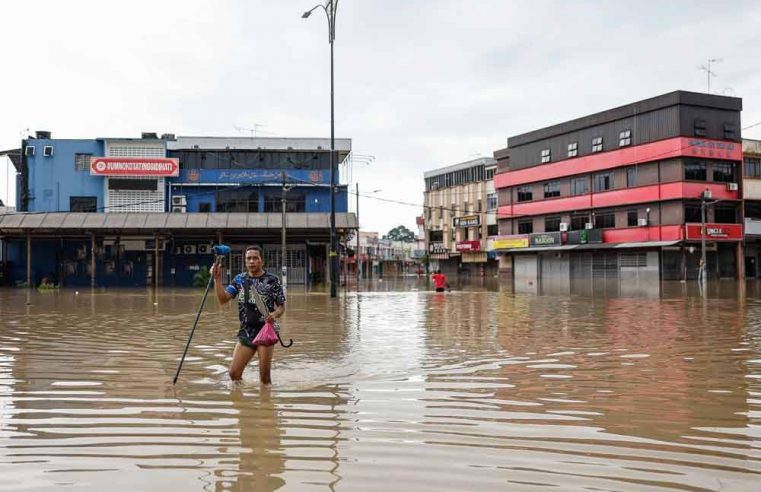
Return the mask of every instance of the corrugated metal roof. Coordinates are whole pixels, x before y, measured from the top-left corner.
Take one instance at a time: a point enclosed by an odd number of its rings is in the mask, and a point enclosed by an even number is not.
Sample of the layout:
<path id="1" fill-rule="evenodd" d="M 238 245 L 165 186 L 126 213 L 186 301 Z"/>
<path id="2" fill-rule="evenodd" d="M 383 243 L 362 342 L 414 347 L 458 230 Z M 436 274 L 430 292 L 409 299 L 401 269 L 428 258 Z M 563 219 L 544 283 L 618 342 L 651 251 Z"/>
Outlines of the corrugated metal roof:
<path id="1" fill-rule="evenodd" d="M 44 231 L 95 231 L 116 230 L 120 231 L 171 230 L 281 229 L 282 215 L 278 213 L 140 213 L 98 213 L 52 212 L 50 213 L 17 213 L 0 216 L 0 232 L 9 233 Z M 286 219 L 287 228 L 302 229 L 329 229 L 329 213 L 289 213 Z M 356 215 L 352 213 L 336 213 L 336 227 L 340 229 L 356 229 L 357 225 Z"/>
<path id="2" fill-rule="evenodd" d="M 424 172 L 424 178 L 434 177 L 452 172 L 479 166 L 483 165 L 487 167 L 496 166 L 497 162 L 495 159 L 488 157 L 483 157 L 476 159 L 429 171 Z"/>
<path id="3" fill-rule="evenodd" d="M 179 136 L 174 140 L 166 141 L 167 150 L 191 150 L 195 148 L 209 150 L 224 150 L 229 149 L 246 150 L 265 149 L 263 150 L 301 151 L 330 150 L 330 138 L 289 138 L 239 137 Z M 335 150 L 346 152 L 351 152 L 351 138 L 335 138 Z"/>

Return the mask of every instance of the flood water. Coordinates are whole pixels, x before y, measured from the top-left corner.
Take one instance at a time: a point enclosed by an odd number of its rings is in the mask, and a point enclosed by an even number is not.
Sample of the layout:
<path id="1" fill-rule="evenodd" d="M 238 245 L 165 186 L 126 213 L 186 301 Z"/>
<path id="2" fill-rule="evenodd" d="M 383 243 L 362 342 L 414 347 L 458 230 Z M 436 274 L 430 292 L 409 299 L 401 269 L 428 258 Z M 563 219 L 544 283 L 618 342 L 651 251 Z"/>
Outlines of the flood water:
<path id="1" fill-rule="evenodd" d="M 645 491 L 668 490 L 761 491 L 761 292 L 755 285 L 714 284 L 703 298 L 692 287 L 676 284 L 651 297 L 599 297 L 517 294 L 501 286 L 477 285 L 438 295 L 414 281 L 369 284 L 331 300 L 326 293 L 291 289 L 282 334 L 296 341 L 290 349 L 276 348 L 272 388 L 260 387 L 255 364 L 248 369 L 240 388 L 229 385 L 226 372 L 237 331 L 235 306 L 219 307 L 210 296 L 176 387 L 171 383 L 204 291 L 180 290 L 155 294 L 149 290 L 28 292 L 24 290 L 0 290 L 0 490 L 174 491 L 263 490 L 422 490 L 441 491 L 568 490 Z"/>

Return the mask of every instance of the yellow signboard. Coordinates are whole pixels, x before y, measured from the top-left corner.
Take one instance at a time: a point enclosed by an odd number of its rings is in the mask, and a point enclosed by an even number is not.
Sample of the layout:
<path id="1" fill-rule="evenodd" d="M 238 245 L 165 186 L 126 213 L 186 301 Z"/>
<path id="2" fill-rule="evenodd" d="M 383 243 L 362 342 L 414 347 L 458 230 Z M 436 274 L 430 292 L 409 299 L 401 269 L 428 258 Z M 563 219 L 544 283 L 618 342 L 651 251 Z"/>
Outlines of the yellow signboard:
<path id="1" fill-rule="evenodd" d="M 528 237 L 503 237 L 499 238 L 494 238 L 492 241 L 492 245 L 493 249 L 497 250 L 504 249 L 521 248 L 525 248 L 529 246 L 529 241 Z"/>

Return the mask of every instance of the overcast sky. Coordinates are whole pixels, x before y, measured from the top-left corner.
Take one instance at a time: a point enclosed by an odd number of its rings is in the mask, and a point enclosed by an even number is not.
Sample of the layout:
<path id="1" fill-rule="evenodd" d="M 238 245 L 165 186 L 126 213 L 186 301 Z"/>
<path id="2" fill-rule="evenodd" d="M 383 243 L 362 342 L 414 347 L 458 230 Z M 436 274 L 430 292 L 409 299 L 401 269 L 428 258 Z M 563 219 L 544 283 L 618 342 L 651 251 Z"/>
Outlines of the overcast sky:
<path id="1" fill-rule="evenodd" d="M 743 127 L 761 122 L 761 5 L 758 1 L 720 2 L 488 1 L 339 0 L 335 48 L 336 136 L 352 138 L 355 153 L 375 156 L 370 164 L 355 163 L 353 176 L 362 194 L 380 188 L 373 196 L 360 198 L 361 229 L 385 233 L 399 223 L 413 229 L 423 198 L 423 172 L 486 155 L 506 145 L 506 137 L 674 90 L 706 91 L 706 73 L 697 69 L 709 58 L 719 58 L 710 90 L 744 98 Z M 142 130 L 187 135 L 245 136 L 256 125 L 260 136 L 329 137 L 329 50 L 326 18 L 320 10 L 304 21 L 300 13 L 314 5 L 313 0 L 227 1 L 46 1 L 0 2 L 0 149 L 16 148 L 26 130 L 50 130 L 55 138 L 137 137 Z M 13 192 L 6 182 L 6 162 L 0 163 L 0 199 Z M 761 139 L 761 125 L 743 132 L 743 137 Z M 412 203 L 418 206 L 394 204 L 376 198 Z"/>

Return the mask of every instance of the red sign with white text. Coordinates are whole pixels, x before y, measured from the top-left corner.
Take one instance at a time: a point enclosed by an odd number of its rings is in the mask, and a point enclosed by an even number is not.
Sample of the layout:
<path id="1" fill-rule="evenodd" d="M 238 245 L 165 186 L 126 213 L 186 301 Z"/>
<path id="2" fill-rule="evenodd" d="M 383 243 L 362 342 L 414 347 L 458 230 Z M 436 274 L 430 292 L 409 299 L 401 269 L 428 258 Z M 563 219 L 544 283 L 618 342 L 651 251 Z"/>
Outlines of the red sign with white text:
<path id="1" fill-rule="evenodd" d="M 455 247 L 456 251 L 461 252 L 480 251 L 481 247 L 481 243 L 477 239 L 472 241 L 466 241 L 456 242 Z"/>
<path id="2" fill-rule="evenodd" d="M 179 163 L 177 158 L 151 158 L 129 157 L 96 157 L 91 160 L 90 167 L 90 174 L 102 176 L 138 176 L 161 177 L 174 177 L 179 176 Z"/>
<path id="3" fill-rule="evenodd" d="M 741 224 L 726 224 L 706 223 L 705 239 L 713 241 L 738 241 L 743 239 Z M 701 231 L 701 224 L 689 223 L 685 225 L 685 239 L 690 240 L 701 240 L 702 236 Z"/>

